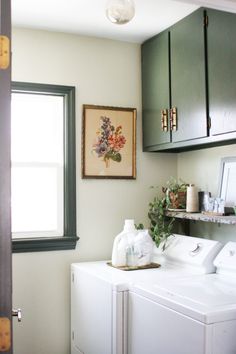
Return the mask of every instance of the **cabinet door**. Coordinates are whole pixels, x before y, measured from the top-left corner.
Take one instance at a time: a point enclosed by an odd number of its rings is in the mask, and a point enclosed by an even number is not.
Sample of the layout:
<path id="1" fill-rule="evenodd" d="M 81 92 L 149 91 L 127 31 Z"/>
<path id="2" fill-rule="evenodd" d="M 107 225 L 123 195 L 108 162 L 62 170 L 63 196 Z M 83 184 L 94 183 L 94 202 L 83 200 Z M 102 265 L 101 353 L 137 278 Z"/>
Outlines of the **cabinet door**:
<path id="1" fill-rule="evenodd" d="M 151 146 L 170 142 L 169 126 L 167 132 L 162 131 L 161 114 L 161 110 L 169 108 L 169 44 L 168 39 L 169 33 L 166 31 L 144 43 L 142 47 L 142 87 L 143 121 L 143 143 L 144 149 Z"/>
<path id="2" fill-rule="evenodd" d="M 177 130 L 172 132 L 172 142 L 176 142 L 206 137 L 208 133 L 207 124 L 206 95 L 205 62 L 205 45 L 204 36 L 205 32 L 204 19 L 204 14 L 202 8 L 182 20 L 172 27 L 170 40 L 171 42 L 171 95 L 172 98 L 171 107 L 177 107 Z"/>
<path id="3" fill-rule="evenodd" d="M 209 109 L 211 121 L 211 134 L 214 135 L 222 134 L 236 131 L 236 42 L 235 38 L 236 34 L 236 15 L 231 13 L 227 13 L 214 10 L 207 10 L 209 22 L 207 31 L 208 35 L 208 62 L 209 84 Z"/>

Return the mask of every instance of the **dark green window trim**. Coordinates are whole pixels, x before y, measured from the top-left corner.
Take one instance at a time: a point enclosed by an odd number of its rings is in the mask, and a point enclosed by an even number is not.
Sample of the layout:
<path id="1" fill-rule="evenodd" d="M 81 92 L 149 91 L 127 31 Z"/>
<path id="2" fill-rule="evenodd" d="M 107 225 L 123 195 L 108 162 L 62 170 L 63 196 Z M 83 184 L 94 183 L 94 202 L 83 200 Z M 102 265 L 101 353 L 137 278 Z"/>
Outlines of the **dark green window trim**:
<path id="1" fill-rule="evenodd" d="M 14 239 L 12 242 L 12 249 L 14 253 L 25 252 L 31 252 L 75 249 L 77 240 L 79 239 L 76 234 L 76 166 L 75 143 L 75 87 L 32 83 L 18 82 L 12 82 L 12 92 L 35 92 L 47 95 L 47 94 L 63 96 L 65 101 L 64 124 L 64 237 L 53 237 L 21 239 Z"/>

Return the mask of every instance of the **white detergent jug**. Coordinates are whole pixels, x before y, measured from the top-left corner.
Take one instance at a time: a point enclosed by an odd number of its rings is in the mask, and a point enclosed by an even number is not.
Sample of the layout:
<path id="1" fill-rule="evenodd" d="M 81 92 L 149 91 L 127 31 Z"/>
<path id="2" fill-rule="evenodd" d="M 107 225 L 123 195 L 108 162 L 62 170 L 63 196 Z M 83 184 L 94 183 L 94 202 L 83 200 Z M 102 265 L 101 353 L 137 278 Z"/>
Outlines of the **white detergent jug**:
<path id="1" fill-rule="evenodd" d="M 134 249 L 135 253 L 137 256 L 137 266 L 142 266 L 150 264 L 153 251 L 154 247 L 154 243 L 151 237 L 148 232 L 148 230 L 139 230 L 134 240 Z"/>
<path id="2" fill-rule="evenodd" d="M 134 245 L 134 239 L 137 233 L 137 231 L 135 227 L 134 220 L 130 219 L 126 219 L 128 220 L 125 220 L 124 228 L 122 232 L 116 236 L 113 244 L 112 257 L 112 265 L 116 267 L 122 266 L 126 266 L 127 264 L 127 253 L 130 248 Z"/>

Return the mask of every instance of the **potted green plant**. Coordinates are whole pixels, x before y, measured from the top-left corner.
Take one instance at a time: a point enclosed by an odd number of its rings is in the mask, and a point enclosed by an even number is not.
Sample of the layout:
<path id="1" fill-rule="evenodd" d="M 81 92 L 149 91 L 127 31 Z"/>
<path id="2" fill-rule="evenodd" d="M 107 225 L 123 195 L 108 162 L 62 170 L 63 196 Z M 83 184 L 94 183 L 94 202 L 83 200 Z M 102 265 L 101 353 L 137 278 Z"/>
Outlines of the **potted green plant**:
<path id="1" fill-rule="evenodd" d="M 158 193 L 149 204 L 148 217 L 150 221 L 149 232 L 151 236 L 157 247 L 159 247 L 160 243 L 163 242 L 163 249 L 164 251 L 167 238 L 173 234 L 174 218 L 166 217 L 166 210 L 175 209 L 179 209 L 184 210 L 186 207 L 186 196 L 187 188 L 188 184 L 181 180 L 179 182 L 172 177 L 167 181 L 166 186 L 161 189 L 164 195 L 160 196 Z M 142 223 L 138 224 L 140 225 L 136 225 L 136 229 L 143 229 L 144 227 Z"/>
<path id="2" fill-rule="evenodd" d="M 180 179 L 179 182 L 174 178 L 172 176 L 167 182 L 165 187 L 161 188 L 165 194 L 165 198 L 168 205 L 168 209 L 174 209 L 174 210 L 178 209 L 182 210 L 186 209 L 186 200 L 187 188 L 188 184 Z"/>
<path id="3" fill-rule="evenodd" d="M 170 235 L 172 235 L 172 231 L 174 222 L 174 218 L 166 218 L 165 213 L 165 212 L 168 207 L 168 203 L 169 203 L 165 196 L 163 197 L 155 196 L 153 200 L 149 203 L 149 207 L 148 216 L 150 220 L 150 225 L 149 232 L 157 247 L 159 246 L 162 241 L 163 243 L 163 251 L 165 248 L 165 242 Z"/>

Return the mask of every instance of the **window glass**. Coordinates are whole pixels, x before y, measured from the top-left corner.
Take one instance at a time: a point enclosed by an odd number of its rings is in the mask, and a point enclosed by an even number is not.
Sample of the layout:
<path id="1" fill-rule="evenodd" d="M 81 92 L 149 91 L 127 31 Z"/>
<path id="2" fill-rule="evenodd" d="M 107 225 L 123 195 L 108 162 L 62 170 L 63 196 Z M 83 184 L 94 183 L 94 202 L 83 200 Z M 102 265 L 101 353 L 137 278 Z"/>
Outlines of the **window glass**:
<path id="1" fill-rule="evenodd" d="M 12 96 L 12 228 L 13 238 L 18 237 L 63 236 L 63 128 L 63 97 L 59 96 L 45 95 L 35 93 L 31 94 L 23 93 L 13 93 Z"/>
<path id="2" fill-rule="evenodd" d="M 58 163 L 63 164 L 63 119 L 64 105 L 62 96 L 43 95 L 36 92 L 31 94 L 23 93 L 12 93 L 12 161 L 15 162 L 33 162 L 31 161 Z"/>
<path id="3" fill-rule="evenodd" d="M 19 82 L 12 82 L 12 195 L 12 222 L 13 252 L 25 252 L 74 249 L 78 238 L 76 234 L 76 182 L 75 149 L 75 87 L 55 85 Z"/>

